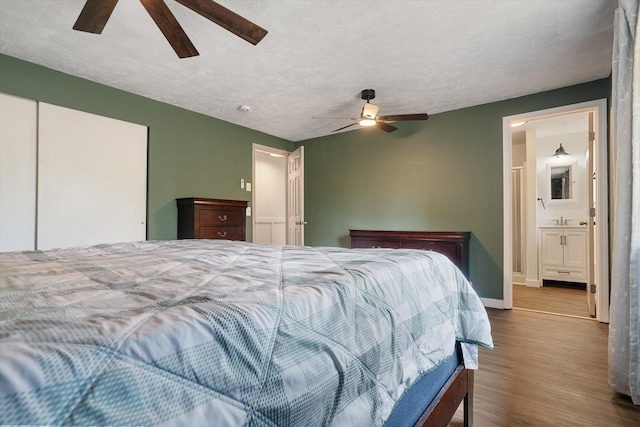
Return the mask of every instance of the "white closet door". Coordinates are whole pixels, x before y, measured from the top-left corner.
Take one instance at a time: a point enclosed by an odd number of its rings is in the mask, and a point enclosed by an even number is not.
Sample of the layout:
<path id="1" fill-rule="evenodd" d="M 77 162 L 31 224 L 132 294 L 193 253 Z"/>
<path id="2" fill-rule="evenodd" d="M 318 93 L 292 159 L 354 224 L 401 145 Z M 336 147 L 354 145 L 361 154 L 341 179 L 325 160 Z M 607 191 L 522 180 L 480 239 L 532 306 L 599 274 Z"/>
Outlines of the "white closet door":
<path id="1" fill-rule="evenodd" d="M 35 250 L 36 188 L 37 114 L 37 102 L 0 93 L 0 251 Z"/>
<path id="2" fill-rule="evenodd" d="M 126 241 L 146 240 L 147 127 L 44 103 L 39 103 L 37 249 L 45 249 Z"/>

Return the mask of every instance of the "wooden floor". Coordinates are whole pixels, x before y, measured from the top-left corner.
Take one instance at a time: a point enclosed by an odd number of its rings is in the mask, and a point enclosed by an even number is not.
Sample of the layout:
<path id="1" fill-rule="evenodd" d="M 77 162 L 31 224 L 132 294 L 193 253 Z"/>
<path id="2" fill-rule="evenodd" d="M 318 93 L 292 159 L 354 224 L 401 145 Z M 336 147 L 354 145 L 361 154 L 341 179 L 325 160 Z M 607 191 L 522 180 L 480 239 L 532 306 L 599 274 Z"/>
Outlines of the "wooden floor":
<path id="1" fill-rule="evenodd" d="M 586 299 L 587 295 L 585 289 L 547 286 L 539 287 L 532 287 L 521 285 L 513 285 L 513 307 L 532 310 L 590 318 Z"/>
<path id="2" fill-rule="evenodd" d="M 621 426 L 640 427 L 640 408 L 611 391 L 608 385 L 607 343 L 608 325 L 596 321 L 518 310 L 504 310 L 488 309 L 495 346 L 493 351 L 480 348 L 480 368 L 475 374 L 474 426 L 479 427 L 510 426 L 577 426 L 586 427 Z M 449 426 L 462 427 L 462 412 L 460 408 Z"/>

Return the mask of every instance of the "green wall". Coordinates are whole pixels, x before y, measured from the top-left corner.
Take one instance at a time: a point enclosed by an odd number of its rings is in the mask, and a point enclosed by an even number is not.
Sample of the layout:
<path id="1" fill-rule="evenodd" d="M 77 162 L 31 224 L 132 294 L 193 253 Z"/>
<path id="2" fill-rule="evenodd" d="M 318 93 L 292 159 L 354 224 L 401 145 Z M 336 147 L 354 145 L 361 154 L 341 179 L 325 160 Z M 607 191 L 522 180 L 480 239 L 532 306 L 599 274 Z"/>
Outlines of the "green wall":
<path id="1" fill-rule="evenodd" d="M 72 76 L 4 55 L 0 55 L 0 92 L 49 103 L 144 125 L 149 126 L 148 155 L 148 226 L 147 231 L 149 239 L 175 239 L 177 234 L 177 213 L 175 198 L 191 196 L 243 200 L 251 200 L 251 194 L 240 188 L 240 178 L 251 182 L 252 170 L 252 142 L 291 151 L 296 147 L 291 142 L 210 117 Z M 247 218 L 248 240 L 251 240 L 251 220 Z"/>
<path id="2" fill-rule="evenodd" d="M 428 121 L 399 123 L 397 132 L 388 134 L 376 129 L 365 129 L 304 141 L 305 159 L 305 218 L 309 224 L 305 230 L 305 244 L 349 247 L 349 229 L 460 231 L 472 231 L 470 246 L 470 279 L 481 297 L 502 299 L 503 283 L 502 128 L 502 117 L 608 97 L 610 89 L 610 79 L 604 79 L 593 82 L 519 98 L 432 115 Z"/>
<path id="3" fill-rule="evenodd" d="M 609 97 L 610 79 L 603 80 L 504 101 L 433 115 L 425 122 L 400 123 L 398 131 L 388 134 L 376 129 L 365 129 L 304 141 L 305 154 L 305 244 L 349 247 L 348 229 L 471 231 L 470 278 L 481 297 L 502 299 L 503 216 L 502 203 L 502 117 L 532 111 Z M 176 237 L 176 198 L 192 196 L 249 200 L 251 194 L 239 188 L 239 179 L 252 180 L 251 149 L 253 142 L 290 151 L 296 147 L 294 143 L 226 122 L 9 57 L 0 54 L 0 92 L 37 100 L 149 126 L 148 199 L 148 239 L 172 239 Z M 251 222 L 247 222 L 251 241 Z"/>

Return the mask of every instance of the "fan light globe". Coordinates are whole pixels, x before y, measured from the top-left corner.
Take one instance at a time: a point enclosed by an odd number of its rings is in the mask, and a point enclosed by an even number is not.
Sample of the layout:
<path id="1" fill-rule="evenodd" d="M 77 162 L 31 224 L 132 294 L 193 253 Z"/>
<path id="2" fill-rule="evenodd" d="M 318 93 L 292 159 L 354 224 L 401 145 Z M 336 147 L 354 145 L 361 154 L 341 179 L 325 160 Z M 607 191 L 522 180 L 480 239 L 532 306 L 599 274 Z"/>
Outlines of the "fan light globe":
<path id="1" fill-rule="evenodd" d="M 364 127 L 368 127 L 376 125 L 376 120 L 367 118 L 363 118 L 359 120 L 359 125 Z"/>

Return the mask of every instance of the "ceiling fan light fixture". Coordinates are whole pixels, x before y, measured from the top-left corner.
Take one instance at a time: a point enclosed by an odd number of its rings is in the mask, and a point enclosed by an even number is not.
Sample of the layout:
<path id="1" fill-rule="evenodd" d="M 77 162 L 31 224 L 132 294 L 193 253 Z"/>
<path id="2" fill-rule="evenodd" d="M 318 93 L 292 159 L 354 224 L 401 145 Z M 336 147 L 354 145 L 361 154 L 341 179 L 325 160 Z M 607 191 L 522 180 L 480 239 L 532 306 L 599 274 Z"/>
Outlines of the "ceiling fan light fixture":
<path id="1" fill-rule="evenodd" d="M 562 143 L 560 143 L 560 145 L 558 149 L 556 150 L 554 155 L 555 157 L 559 157 L 569 155 L 569 153 L 565 151 L 562 145 Z"/>
<path id="2" fill-rule="evenodd" d="M 402 114 L 378 116 L 379 107 L 369 102 L 375 98 L 375 90 L 371 89 L 366 89 L 361 91 L 361 98 L 366 101 L 359 118 L 349 118 L 349 120 L 353 122 L 332 131 L 335 132 L 340 131 L 351 127 L 357 125 L 364 127 L 375 127 L 380 130 L 388 133 L 396 131 L 398 128 L 388 123 L 389 122 L 403 121 L 428 120 L 428 114 L 424 113 L 412 114 Z M 347 118 L 337 118 L 346 120 Z M 328 119 L 331 117 L 324 117 Z M 336 119 L 334 116 L 332 119 Z"/>
<path id="3" fill-rule="evenodd" d="M 365 118 L 374 120 L 379 110 L 379 107 L 375 105 L 370 103 L 367 101 L 368 102 L 364 105 L 362 113 L 362 117 Z"/>
<path id="4" fill-rule="evenodd" d="M 375 126 L 377 122 L 375 121 L 377 120 L 365 117 L 362 117 L 358 122 L 360 126 L 367 127 Z"/>

